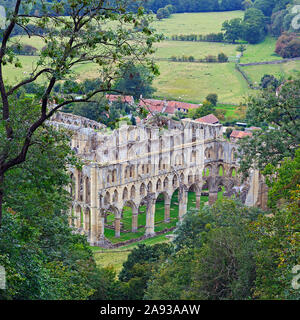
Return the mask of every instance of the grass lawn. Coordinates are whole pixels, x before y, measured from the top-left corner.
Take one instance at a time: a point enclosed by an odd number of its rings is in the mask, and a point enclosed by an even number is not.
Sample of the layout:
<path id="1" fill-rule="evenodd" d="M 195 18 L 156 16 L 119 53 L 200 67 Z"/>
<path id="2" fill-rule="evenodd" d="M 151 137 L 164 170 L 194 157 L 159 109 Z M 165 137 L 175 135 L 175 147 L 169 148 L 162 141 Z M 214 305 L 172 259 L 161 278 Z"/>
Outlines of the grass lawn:
<path id="1" fill-rule="evenodd" d="M 203 58 L 208 55 L 212 55 L 216 56 L 222 52 L 229 56 L 236 56 L 236 45 L 230 44 L 219 43 L 211 42 L 202 42 L 180 41 L 164 41 L 159 43 L 155 44 L 155 48 L 157 48 L 157 52 L 153 55 L 157 58 L 171 58 L 172 55 L 178 57 L 184 55 L 188 56 L 192 56 L 196 59 Z"/>
<path id="2" fill-rule="evenodd" d="M 193 101 L 197 103 L 201 103 L 209 93 L 217 93 L 220 103 L 234 103 L 238 104 L 241 100 L 241 97 L 250 91 L 245 81 L 240 73 L 236 71 L 233 63 L 225 63 L 221 64 L 213 63 L 191 63 L 185 62 L 179 63 L 175 62 L 159 61 L 158 64 L 160 68 L 160 76 L 157 77 L 154 82 L 154 86 L 157 90 L 156 95 L 161 97 L 165 97 L 168 99 L 172 99 L 184 101 Z"/>
<path id="3" fill-rule="evenodd" d="M 285 63 L 272 65 L 264 65 L 250 66 L 242 67 L 242 68 L 247 74 L 250 78 L 254 84 L 259 84 L 261 79 L 264 74 L 269 74 L 273 75 L 278 78 L 282 76 L 288 77 L 289 76 L 295 76 L 295 77 L 300 75 L 300 61 L 293 61 Z"/>
<path id="4" fill-rule="evenodd" d="M 167 36 L 170 36 L 174 34 L 201 34 L 216 33 L 221 31 L 222 25 L 225 20 L 229 20 L 235 18 L 243 18 L 244 12 L 242 11 L 229 11 L 225 12 L 212 12 L 190 13 L 180 13 L 171 15 L 170 18 L 161 20 L 155 20 L 152 25 L 158 33 L 162 33 Z"/>
<path id="5" fill-rule="evenodd" d="M 247 48 L 240 60 L 240 63 L 261 62 L 266 61 L 281 60 L 282 58 L 274 52 L 276 43 L 276 39 L 271 37 L 266 37 L 266 39 L 262 42 L 257 44 L 251 45 L 246 45 Z"/>

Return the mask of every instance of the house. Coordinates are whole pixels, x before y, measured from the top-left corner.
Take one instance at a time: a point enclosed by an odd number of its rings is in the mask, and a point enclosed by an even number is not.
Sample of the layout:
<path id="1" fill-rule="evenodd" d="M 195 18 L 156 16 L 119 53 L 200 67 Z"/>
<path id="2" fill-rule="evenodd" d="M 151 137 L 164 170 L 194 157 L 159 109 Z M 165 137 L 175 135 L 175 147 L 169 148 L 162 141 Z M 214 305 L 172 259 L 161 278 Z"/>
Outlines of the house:
<path id="1" fill-rule="evenodd" d="M 230 141 L 234 143 L 238 141 L 238 140 L 248 136 L 252 136 L 252 133 L 250 132 L 241 131 L 237 130 L 233 130 L 230 136 Z"/>
<path id="2" fill-rule="evenodd" d="M 186 113 L 191 109 L 199 108 L 199 105 L 184 102 L 174 101 L 159 100 L 151 99 L 145 99 L 141 98 L 140 101 L 139 106 L 143 107 L 147 110 L 152 113 L 165 113 L 173 115 L 174 114 L 178 111 L 185 113 Z"/>
<path id="3" fill-rule="evenodd" d="M 196 119 L 195 121 L 204 123 L 213 124 L 218 124 L 219 122 L 218 118 L 214 115 L 212 114 L 208 114 L 210 115 L 207 115 L 203 117 Z"/>
<path id="4" fill-rule="evenodd" d="M 252 126 L 248 128 L 245 128 L 245 132 L 251 132 L 255 130 L 261 130 L 261 128 L 259 127 Z"/>
<path id="5" fill-rule="evenodd" d="M 129 96 L 117 95 L 107 94 L 106 97 L 107 100 L 111 103 L 115 102 L 120 101 L 124 103 L 129 103 L 127 104 L 132 105 L 134 104 L 134 100 L 133 96 Z"/>

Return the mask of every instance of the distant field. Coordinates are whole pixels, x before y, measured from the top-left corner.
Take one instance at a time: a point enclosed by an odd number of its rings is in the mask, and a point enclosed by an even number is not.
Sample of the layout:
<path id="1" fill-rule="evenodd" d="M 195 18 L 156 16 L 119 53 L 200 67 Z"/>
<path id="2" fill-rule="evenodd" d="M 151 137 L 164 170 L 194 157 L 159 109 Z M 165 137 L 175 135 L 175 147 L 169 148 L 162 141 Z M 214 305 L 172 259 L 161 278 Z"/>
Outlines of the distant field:
<path id="1" fill-rule="evenodd" d="M 180 41 L 163 41 L 165 42 L 158 43 L 154 46 L 157 50 L 154 56 L 158 58 L 169 58 L 172 56 L 180 56 L 184 55 L 189 56 L 194 56 L 195 59 L 203 58 L 208 55 L 213 55 L 217 56 L 218 54 L 222 52 L 229 56 L 236 56 L 236 45 L 219 43 L 207 42 L 202 42 Z"/>
<path id="2" fill-rule="evenodd" d="M 158 33 L 162 33 L 167 36 L 175 34 L 206 34 L 221 31 L 222 24 L 225 20 L 229 20 L 235 18 L 242 18 L 244 13 L 243 11 L 229 11 L 225 12 L 213 12 L 191 13 L 185 13 L 173 14 L 170 18 L 159 21 L 157 20 L 153 23 L 153 27 L 157 30 Z"/>
<path id="3" fill-rule="evenodd" d="M 157 61 L 161 75 L 155 79 L 154 86 L 157 90 L 155 95 L 159 97 L 199 103 L 210 93 L 218 93 L 220 103 L 237 104 L 243 100 L 243 96 L 253 92 L 248 87 L 240 73 L 235 70 L 234 63 L 215 64 Z M 230 12 L 189 13 L 179 14 L 173 14 L 170 18 L 160 21 L 154 20 L 153 25 L 159 33 L 163 33 L 167 36 L 175 34 L 189 34 L 193 33 L 202 34 L 221 31 L 222 23 L 226 20 L 243 16 L 243 11 L 234 11 Z M 208 55 L 217 55 L 223 51 L 227 56 L 236 56 L 237 45 L 229 44 L 206 42 L 172 41 L 164 41 L 155 45 L 156 51 L 154 58 L 167 58 L 184 56 L 192 56 L 196 59 L 203 58 Z M 248 45 L 240 62 L 244 63 L 268 61 L 282 59 L 274 51 L 276 40 L 268 36 L 264 42 L 254 45 Z M 295 75 L 299 67 L 299 62 L 280 65 L 271 65 L 244 67 L 245 71 L 254 82 L 258 82 L 265 73 L 273 74 L 277 76 L 282 74 L 286 76 Z M 17 69 L 13 66 L 4 66 L 5 76 L 10 82 L 26 77 L 33 69 L 38 57 L 26 56 L 19 56 L 24 69 Z M 93 79 L 99 76 L 97 64 L 88 63 L 74 67 L 77 80 Z M 40 50 L 44 45 L 43 41 L 37 37 L 28 38 L 23 36 L 17 38 L 22 42 L 33 46 Z M 229 114 L 234 114 L 234 110 L 228 110 Z M 39 81 L 44 80 L 40 77 Z"/>
<path id="4" fill-rule="evenodd" d="M 279 64 L 271 65 L 264 65 L 250 66 L 242 67 L 242 68 L 250 78 L 251 79 L 253 83 L 259 83 L 261 79 L 264 74 L 269 74 L 273 75 L 278 78 L 281 76 L 286 76 L 284 77 L 293 76 L 300 76 L 300 61 L 291 61 L 291 62 Z"/>
<path id="5" fill-rule="evenodd" d="M 154 81 L 154 85 L 157 89 L 156 94 L 170 99 L 174 99 L 198 102 L 198 103 L 202 102 L 209 93 L 218 93 L 219 101 L 223 103 L 239 103 L 242 96 L 249 92 L 247 85 L 240 73 L 236 71 L 233 63 L 226 63 L 222 64 L 212 63 L 185 63 L 167 62 L 163 61 L 158 63 L 160 69 L 161 75 Z"/>
<path id="6" fill-rule="evenodd" d="M 252 45 L 246 45 L 247 49 L 244 53 L 243 57 L 241 58 L 240 63 L 260 62 L 265 61 L 281 60 L 282 58 L 274 52 L 275 48 L 276 40 L 275 38 L 267 37 L 263 42 L 258 44 Z"/>

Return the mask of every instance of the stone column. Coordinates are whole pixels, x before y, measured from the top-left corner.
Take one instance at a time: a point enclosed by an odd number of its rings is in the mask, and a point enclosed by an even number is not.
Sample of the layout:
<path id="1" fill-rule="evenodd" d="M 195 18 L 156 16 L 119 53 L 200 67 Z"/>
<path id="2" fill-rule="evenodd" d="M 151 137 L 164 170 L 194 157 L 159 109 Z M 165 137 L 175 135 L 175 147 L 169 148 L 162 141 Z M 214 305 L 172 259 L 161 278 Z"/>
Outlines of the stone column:
<path id="1" fill-rule="evenodd" d="M 71 206 L 68 217 L 68 222 L 70 227 L 74 226 L 73 225 L 73 216 L 72 218 L 73 211 L 73 207 Z"/>
<path id="2" fill-rule="evenodd" d="M 155 233 L 154 228 L 155 210 L 155 199 L 152 197 L 148 199 L 147 203 L 146 220 L 146 235 L 154 235 Z"/>
<path id="3" fill-rule="evenodd" d="M 119 222 L 121 222 L 121 218 L 119 217 L 115 217 L 115 224 L 114 222 L 115 230 L 115 238 L 119 238 L 120 236 L 121 223 Z"/>
<path id="4" fill-rule="evenodd" d="M 134 232 L 134 233 L 138 231 L 138 209 L 136 208 L 132 208 L 132 232 Z"/>
<path id="5" fill-rule="evenodd" d="M 86 179 L 84 178 L 82 178 L 83 184 L 83 202 L 87 204 L 86 201 L 86 192 L 87 194 L 86 185 Z"/>
<path id="6" fill-rule="evenodd" d="M 95 164 L 93 164 L 91 168 L 91 193 L 90 191 L 91 199 L 91 213 L 90 211 L 91 217 L 91 221 L 90 226 L 91 224 L 90 237 L 90 244 L 92 245 L 96 245 L 97 239 L 98 226 L 97 225 L 97 168 Z"/>
<path id="7" fill-rule="evenodd" d="M 81 208 L 80 206 L 80 210 L 76 210 L 76 216 L 77 220 L 76 221 L 76 225 L 78 229 L 81 228 Z"/>
<path id="8" fill-rule="evenodd" d="M 181 221 L 183 219 L 183 215 L 186 214 L 187 210 L 187 191 L 183 190 L 185 191 L 182 191 L 182 195 L 180 196 L 179 194 L 179 220 Z"/>
<path id="9" fill-rule="evenodd" d="M 166 200 L 165 198 L 164 209 L 164 221 L 167 223 L 171 222 L 170 221 L 170 208 L 171 200 L 169 199 Z"/>
<path id="10" fill-rule="evenodd" d="M 201 195 L 201 191 L 196 191 L 196 209 L 200 209 Z"/>
<path id="11" fill-rule="evenodd" d="M 79 196 L 78 198 L 79 190 L 79 172 L 76 168 L 74 173 L 75 183 L 74 189 L 75 194 L 74 197 L 75 201 L 79 201 Z"/>
<path id="12" fill-rule="evenodd" d="M 217 200 L 218 196 L 218 190 L 216 189 L 211 189 L 213 190 L 209 190 L 209 205 L 213 205 Z"/>

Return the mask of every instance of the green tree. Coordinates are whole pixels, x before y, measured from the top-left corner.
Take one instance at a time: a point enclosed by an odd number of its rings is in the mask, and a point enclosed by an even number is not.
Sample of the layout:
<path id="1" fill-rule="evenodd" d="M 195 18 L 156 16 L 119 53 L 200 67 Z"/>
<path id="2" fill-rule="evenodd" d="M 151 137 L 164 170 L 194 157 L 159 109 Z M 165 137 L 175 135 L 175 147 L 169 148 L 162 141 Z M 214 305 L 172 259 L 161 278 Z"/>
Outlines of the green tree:
<path id="1" fill-rule="evenodd" d="M 147 283 L 154 269 L 170 255 L 172 248 L 169 244 L 163 243 L 150 246 L 148 246 L 140 243 L 136 249 L 135 247 L 129 255 L 127 261 L 124 262 L 123 267 L 119 275 L 119 278 L 123 285 L 126 283 L 126 288 L 127 299 L 134 300 L 143 298 L 145 290 L 147 287 Z"/>
<path id="2" fill-rule="evenodd" d="M 280 83 L 280 81 L 278 80 L 272 75 L 265 74 L 261 79 L 260 86 L 264 89 L 270 87 L 274 90 L 276 90 Z"/>
<path id="3" fill-rule="evenodd" d="M 0 299 L 88 299 L 96 290 L 94 283 L 95 278 L 100 279 L 101 275 L 97 268 L 91 251 L 85 237 L 75 233 L 69 226 L 67 210 L 70 202 L 70 194 L 65 190 L 72 181 L 66 171 L 68 165 L 80 165 L 71 151 L 69 145 L 69 139 L 63 131 L 57 132 L 52 126 L 45 125 L 36 131 L 40 138 L 32 141 L 33 145 L 28 152 L 28 161 L 13 167 L 7 173 L 4 183 L 4 200 L 5 198 L 3 222 L 0 232 L 0 264 L 4 266 L 7 271 L 7 290 L 1 290 Z M 20 103 L 27 112 L 26 105 L 22 99 Z M 27 121 L 24 117 L 23 121 Z"/>
<path id="4" fill-rule="evenodd" d="M 255 278 L 255 262 L 254 258 L 255 242 L 250 236 L 248 226 L 256 221 L 261 211 L 256 208 L 249 208 L 234 200 L 217 201 L 213 206 L 203 206 L 199 210 L 192 210 L 187 213 L 175 231 L 175 237 L 173 241 L 175 251 L 153 274 L 148 284 L 145 295 L 145 299 L 246 299 L 251 296 Z"/>
<path id="5" fill-rule="evenodd" d="M 237 46 L 236 51 L 241 52 L 241 56 L 243 56 L 244 51 L 246 51 L 247 47 L 245 45 L 241 44 L 242 45 Z"/>
<path id="6" fill-rule="evenodd" d="M 244 19 L 241 26 L 242 34 L 242 38 L 252 44 L 258 43 L 264 39 L 266 34 L 266 19 L 262 11 L 253 7 L 254 8 L 250 8 L 245 11 Z"/>
<path id="7" fill-rule="evenodd" d="M 267 164 L 278 165 L 281 160 L 286 157 L 293 157 L 300 142 L 300 110 L 298 106 L 300 102 L 300 79 L 287 81 L 278 88 L 276 92 L 272 90 L 268 89 L 263 90 L 261 94 L 257 96 L 250 96 L 247 103 L 247 119 L 249 124 L 261 126 L 263 130 L 255 130 L 252 137 L 243 139 L 239 142 L 239 148 L 241 156 L 240 167 L 244 175 L 247 176 L 250 168 L 257 168 L 263 171 Z"/>
<path id="8" fill-rule="evenodd" d="M 229 42 L 235 43 L 235 41 L 241 38 L 242 34 L 242 21 L 240 18 L 236 18 L 228 21 L 227 19 L 222 25 L 222 31 L 224 31 L 224 39 Z"/>
<path id="9" fill-rule="evenodd" d="M 0 73 L 1 114 L 0 121 L 1 154 L 0 161 L 0 227 L 1 223 L 3 201 L 5 173 L 9 170 L 25 161 L 28 151 L 34 140 L 38 138 L 36 132 L 57 110 L 71 103 L 87 102 L 92 100 L 95 94 L 112 90 L 113 82 L 120 77 L 119 68 L 131 61 L 135 61 L 138 55 L 141 60 L 154 51 L 152 47 L 153 42 L 159 40 L 160 36 L 154 35 L 152 29 L 145 26 L 142 30 L 129 33 L 128 28 L 124 28 L 125 23 L 133 28 L 151 17 L 144 14 L 143 8 L 139 8 L 135 14 L 126 9 L 126 1 L 121 0 L 112 2 L 88 0 L 72 0 L 70 6 L 65 6 L 60 0 L 54 0 L 50 2 L 30 0 L 15 0 L 13 8 L 7 10 L 7 26 L 5 30 L 1 30 Z M 9 63 L 17 68 L 23 68 L 16 54 L 7 46 L 17 25 L 25 31 L 28 37 L 37 35 L 29 26 L 29 22 L 45 32 L 44 36 L 40 38 L 45 43 L 45 48 L 40 54 L 33 68 L 33 72 L 27 77 L 10 85 L 6 81 L 3 66 Z M 102 81 L 101 86 L 91 92 L 87 92 L 79 99 L 75 99 L 78 87 L 74 86 L 62 97 L 53 90 L 55 85 L 61 81 L 74 80 L 74 66 L 87 62 L 92 63 L 98 70 Z M 29 115 L 33 108 L 36 112 L 33 117 L 24 121 L 16 118 L 16 105 L 13 95 L 26 85 L 38 81 L 44 76 L 43 92 L 25 103 Z M 99 24 L 106 24 L 110 21 L 114 21 L 114 29 L 98 29 Z M 147 59 L 143 61 L 155 74 L 158 70 L 153 63 Z M 34 3 L 40 5 L 38 13 L 31 13 L 31 7 Z"/>
<path id="10" fill-rule="evenodd" d="M 120 80 L 117 81 L 114 87 L 117 91 L 121 92 L 124 94 L 131 95 L 137 100 L 139 100 L 141 95 L 145 98 L 149 98 L 156 91 L 152 86 L 153 79 L 154 79 L 153 75 L 145 66 L 141 65 L 136 65 L 130 62 L 122 67 L 120 71 Z"/>
<path id="11" fill-rule="evenodd" d="M 195 109 L 190 109 L 188 112 L 188 117 L 194 119 L 196 119 L 207 115 L 215 112 L 215 108 L 213 104 L 210 102 L 206 100 L 205 100 L 201 106 L 199 108 Z"/>
<path id="12" fill-rule="evenodd" d="M 229 61 L 228 60 L 228 56 L 222 52 L 218 54 L 218 61 L 222 63 L 225 62 Z"/>
<path id="13" fill-rule="evenodd" d="M 216 106 L 217 104 L 218 99 L 218 95 L 214 93 L 210 93 L 212 94 L 208 94 L 206 97 L 206 100 L 212 104 L 212 105 Z"/>

